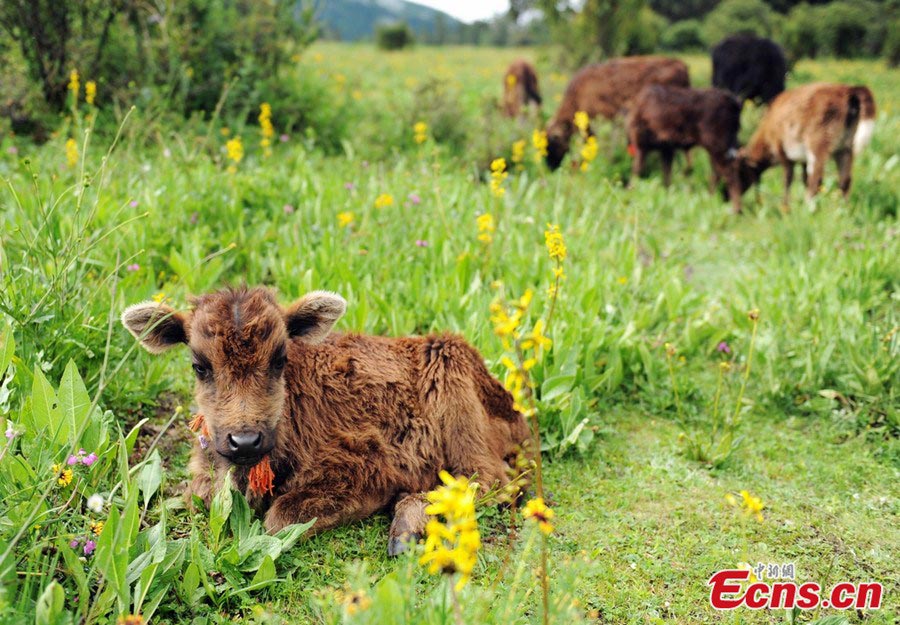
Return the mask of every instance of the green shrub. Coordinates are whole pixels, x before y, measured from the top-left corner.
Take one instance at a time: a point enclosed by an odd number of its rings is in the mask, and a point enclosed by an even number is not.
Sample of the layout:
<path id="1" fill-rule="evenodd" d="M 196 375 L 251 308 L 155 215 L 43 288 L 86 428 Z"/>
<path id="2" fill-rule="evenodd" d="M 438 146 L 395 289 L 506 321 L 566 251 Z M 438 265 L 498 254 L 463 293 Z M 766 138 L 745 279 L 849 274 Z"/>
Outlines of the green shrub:
<path id="1" fill-rule="evenodd" d="M 880 25 L 881 11 L 877 5 L 864 1 L 855 2 L 837 1 L 818 11 L 819 38 L 823 51 L 831 55 L 843 58 L 873 55 L 879 53 L 884 37 L 884 29 Z"/>
<path id="2" fill-rule="evenodd" d="M 776 15 L 763 0 L 725 0 L 705 18 L 704 27 L 706 39 L 711 45 L 730 35 L 741 33 L 751 33 L 764 37 L 769 37 L 773 34 Z"/>
<path id="3" fill-rule="evenodd" d="M 900 63 L 900 19 L 895 19 L 888 29 L 882 52 L 887 62 L 890 67 L 897 67 Z"/>
<path id="4" fill-rule="evenodd" d="M 658 49 L 660 39 L 668 24 L 665 18 L 656 13 L 649 8 L 645 7 L 638 14 L 636 20 L 630 25 L 623 36 L 625 55 L 648 54 Z"/>
<path id="5" fill-rule="evenodd" d="M 661 38 L 661 45 L 663 49 L 675 51 L 694 50 L 702 49 L 706 47 L 706 43 L 704 39 L 702 23 L 696 19 L 686 19 L 669 25 L 663 32 Z"/>
<path id="6" fill-rule="evenodd" d="M 399 50 L 413 45 L 414 41 L 414 36 L 412 31 L 406 22 L 399 22 L 392 24 L 384 25 L 379 27 L 376 32 L 376 42 L 378 47 L 383 50 Z"/>
<path id="7" fill-rule="evenodd" d="M 783 38 L 783 45 L 788 56 L 793 59 L 804 57 L 815 58 L 819 52 L 820 46 L 819 31 L 820 9 L 804 3 L 793 8 L 782 26 Z"/>

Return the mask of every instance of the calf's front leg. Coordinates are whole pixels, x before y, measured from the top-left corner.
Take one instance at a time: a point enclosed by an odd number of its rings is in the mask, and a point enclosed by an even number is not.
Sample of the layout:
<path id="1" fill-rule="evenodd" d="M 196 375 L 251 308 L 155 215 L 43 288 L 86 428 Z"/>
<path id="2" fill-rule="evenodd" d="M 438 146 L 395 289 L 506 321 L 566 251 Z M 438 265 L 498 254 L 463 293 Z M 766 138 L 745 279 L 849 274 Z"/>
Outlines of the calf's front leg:
<path id="1" fill-rule="evenodd" d="M 409 548 L 410 543 L 414 544 L 424 534 L 427 517 L 425 510 L 428 504 L 424 493 L 412 494 L 404 493 L 399 496 L 394 508 L 394 516 L 389 530 L 388 555 L 392 557 L 399 555 Z"/>

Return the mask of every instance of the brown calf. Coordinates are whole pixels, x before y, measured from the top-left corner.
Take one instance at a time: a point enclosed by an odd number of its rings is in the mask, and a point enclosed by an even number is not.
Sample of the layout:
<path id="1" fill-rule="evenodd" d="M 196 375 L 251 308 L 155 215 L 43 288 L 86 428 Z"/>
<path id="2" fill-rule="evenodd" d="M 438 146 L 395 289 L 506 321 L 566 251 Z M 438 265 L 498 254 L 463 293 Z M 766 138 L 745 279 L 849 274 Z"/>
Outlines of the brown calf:
<path id="1" fill-rule="evenodd" d="M 508 483 L 508 468 L 529 435 L 523 416 L 514 409 L 511 395 L 489 374 L 479 353 L 459 337 L 449 335 L 401 338 L 329 333 L 347 305 L 339 295 L 321 291 L 311 292 L 285 308 L 278 305 L 270 289 L 227 289 L 196 298 L 191 311 L 177 312 L 165 305 L 147 301 L 128 308 L 122 315 L 123 325 L 153 354 L 183 343 L 190 347 L 196 376 L 195 401 L 208 426 L 208 450 L 196 444 L 190 464 L 193 480 L 189 491 L 207 501 L 223 483 L 229 469 L 233 469 L 232 482 L 265 517 L 265 527 L 272 533 L 290 524 L 316 519 L 316 532 L 395 506 L 388 547 L 391 556 L 403 550 L 405 539 L 422 534 L 426 518 L 423 493 L 438 485 L 438 472 L 443 469 L 455 475 L 475 475 L 483 487 Z M 260 495 L 249 485 L 251 468 L 267 455 L 275 475 L 273 493 Z"/>
<path id="2" fill-rule="evenodd" d="M 839 170 L 839 186 L 845 196 L 849 193 L 853 159 L 870 141 L 874 127 L 875 105 L 871 91 L 866 86 L 852 86 L 840 84 L 817 83 L 799 87 L 782 93 L 771 104 L 746 148 L 741 153 L 742 185 L 744 189 L 759 181 L 762 172 L 773 165 L 780 164 L 784 167 L 785 186 L 783 202 L 787 208 L 795 162 L 806 163 L 801 175 L 807 187 L 807 198 L 815 197 L 821 184 L 825 164 L 829 156 L 833 157 Z"/>
<path id="3" fill-rule="evenodd" d="M 575 131 L 574 116 L 577 111 L 585 111 L 591 119 L 601 115 L 610 120 L 626 114 L 632 101 L 646 84 L 666 84 L 686 87 L 690 85 L 687 65 L 679 60 L 665 57 L 647 56 L 637 56 L 614 59 L 603 63 L 590 65 L 578 71 L 568 85 L 559 108 L 547 127 L 548 149 L 546 160 L 549 167 L 554 170 L 558 168 L 569 148 L 570 140 Z"/>
<path id="4" fill-rule="evenodd" d="M 740 212 L 742 194 L 737 163 L 741 108 L 740 102 L 728 92 L 718 89 L 695 89 L 664 85 L 647 85 L 637 96 L 629 113 L 627 127 L 629 142 L 635 149 L 632 167 L 632 179 L 637 178 L 641 173 L 647 152 L 656 150 L 661 153 L 665 187 L 670 185 L 672 163 L 676 149 L 686 150 L 698 145 L 704 148 L 709 154 L 714 172 L 713 185 L 723 178 L 735 212 Z"/>
<path id="5" fill-rule="evenodd" d="M 511 118 L 518 117 L 523 108 L 532 101 L 539 110 L 542 103 L 536 71 L 533 65 L 523 59 L 519 59 L 511 63 L 504 76 L 504 89 L 503 108 L 505 115 Z"/>

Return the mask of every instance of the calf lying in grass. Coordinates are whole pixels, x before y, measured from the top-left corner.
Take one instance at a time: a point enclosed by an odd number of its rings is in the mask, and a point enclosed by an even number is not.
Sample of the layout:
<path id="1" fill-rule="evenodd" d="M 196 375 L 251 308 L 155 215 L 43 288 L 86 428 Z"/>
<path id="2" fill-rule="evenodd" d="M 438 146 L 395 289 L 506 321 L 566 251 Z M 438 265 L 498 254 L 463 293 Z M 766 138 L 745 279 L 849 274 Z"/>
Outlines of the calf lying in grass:
<path id="1" fill-rule="evenodd" d="M 737 161 L 741 106 L 737 99 L 727 92 L 719 89 L 694 89 L 668 85 L 648 85 L 641 90 L 634 102 L 627 121 L 629 142 L 633 149 L 632 177 L 637 178 L 641 173 L 647 152 L 656 150 L 661 154 L 665 187 L 670 185 L 672 164 L 676 150 L 688 150 L 694 146 L 702 146 L 709 154 L 713 169 L 713 187 L 723 178 L 735 212 L 741 212 L 741 190 Z"/>
<path id="2" fill-rule="evenodd" d="M 121 317 L 124 325 L 150 353 L 159 353 L 181 343 L 190 346 L 196 378 L 195 399 L 207 427 L 208 449 L 196 444 L 190 464 L 193 479 L 190 492 L 208 501 L 232 468 L 234 484 L 258 511 L 265 512 L 265 526 L 270 532 L 316 518 L 316 532 L 393 507 L 395 515 L 390 529 L 389 554 L 400 553 L 407 538 L 421 535 L 426 521 L 424 493 L 438 484 L 438 471 L 476 476 L 484 487 L 507 484 L 509 467 L 529 435 L 523 416 L 514 409 L 511 395 L 489 374 L 479 353 L 459 337 L 449 335 L 402 338 L 387 338 L 350 334 L 329 334 L 333 325 L 345 310 L 345 301 L 335 293 L 311 292 L 286 308 L 279 307 L 272 292 L 263 288 L 226 289 L 196 298 L 191 311 L 177 312 L 162 303 L 146 302 L 129 307 Z M 253 470 L 264 458 L 275 474 L 270 487 L 262 493 L 254 482 Z"/>
<path id="3" fill-rule="evenodd" d="M 741 155 L 741 165 L 744 189 L 758 182 L 763 171 L 775 164 L 781 164 L 784 168 L 785 186 L 783 204 L 787 208 L 795 162 L 805 163 L 802 173 L 808 200 L 817 194 L 823 177 L 825 163 L 829 157 L 833 157 L 839 170 L 839 186 L 845 197 L 849 194 L 853 159 L 870 141 L 874 127 L 875 105 L 871 91 L 867 87 L 824 83 L 816 83 L 785 91 L 773 101 L 753 136 Z"/>

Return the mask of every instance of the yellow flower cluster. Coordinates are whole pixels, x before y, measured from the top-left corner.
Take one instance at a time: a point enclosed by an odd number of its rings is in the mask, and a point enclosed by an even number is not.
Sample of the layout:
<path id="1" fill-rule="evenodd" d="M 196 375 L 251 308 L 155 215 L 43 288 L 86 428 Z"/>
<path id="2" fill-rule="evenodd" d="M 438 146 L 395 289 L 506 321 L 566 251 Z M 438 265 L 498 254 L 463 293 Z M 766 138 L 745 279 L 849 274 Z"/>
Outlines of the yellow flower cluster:
<path id="1" fill-rule="evenodd" d="M 524 139 L 518 140 L 513 143 L 511 149 L 511 160 L 516 166 L 516 170 L 521 170 L 525 154 L 526 142 Z"/>
<path id="2" fill-rule="evenodd" d="M 574 116 L 573 122 L 576 127 L 579 131 L 582 137 L 586 137 L 588 133 L 589 123 L 590 125 L 590 119 L 588 115 L 585 111 L 577 111 Z"/>
<path id="3" fill-rule="evenodd" d="M 477 561 L 477 553 L 481 545 L 475 514 L 475 493 L 476 485 L 464 477 L 455 478 L 445 471 L 441 471 L 439 475 L 443 485 L 425 495 L 430 503 L 425 512 L 433 516 L 426 525 L 426 538 L 424 552 L 419 561 L 421 565 L 426 566 L 430 574 L 451 574 L 460 573 L 460 577 L 455 587 L 458 591 L 466 584 Z M 436 516 L 444 516 L 444 522 L 440 521 Z"/>
<path id="4" fill-rule="evenodd" d="M 489 213 L 485 213 L 476 217 L 476 221 L 478 232 L 478 240 L 485 244 L 490 244 L 493 239 L 493 234 L 496 228 L 493 216 Z"/>
<path id="5" fill-rule="evenodd" d="M 580 167 L 581 171 L 588 171 L 591 162 L 597 157 L 599 149 L 597 141 L 595 136 L 591 135 L 585 139 L 580 152 L 581 158 L 581 162 Z"/>
<path id="6" fill-rule="evenodd" d="M 56 477 L 56 484 L 61 487 L 66 487 L 73 481 L 74 475 L 72 469 L 67 468 L 61 463 L 52 464 L 51 471 Z"/>
<path id="7" fill-rule="evenodd" d="M 348 616 L 353 616 L 358 613 L 367 610 L 371 605 L 371 599 L 363 588 L 345 595 L 341 593 L 338 598 L 344 607 Z"/>
<path id="8" fill-rule="evenodd" d="M 229 173 L 234 173 L 237 171 L 236 166 L 242 159 L 244 155 L 244 149 L 242 141 L 240 137 L 235 137 L 226 142 L 226 150 L 227 156 L 233 163 L 228 169 Z"/>
<path id="9" fill-rule="evenodd" d="M 90 521 L 90 528 L 91 532 L 98 536 L 102 533 L 105 525 L 104 521 L 101 520 L 97 521 Z"/>
<path id="10" fill-rule="evenodd" d="M 548 140 L 546 132 L 537 128 L 532 134 L 532 145 L 535 150 L 534 160 L 539 163 L 543 158 L 547 156 L 548 150 Z"/>
<path id="11" fill-rule="evenodd" d="M 491 173 L 491 178 L 490 187 L 492 192 L 495 197 L 502 197 L 505 193 L 504 182 L 508 176 L 506 169 L 507 168 L 505 159 L 501 157 L 493 160 L 490 165 Z"/>
<path id="12" fill-rule="evenodd" d="M 72 168 L 77 165 L 79 157 L 79 152 L 77 143 L 74 138 L 70 138 L 66 141 L 65 148 L 65 153 L 68 166 Z"/>
<path id="13" fill-rule="evenodd" d="M 424 121 L 420 121 L 415 123 L 413 127 L 414 135 L 414 139 L 417 144 L 421 144 L 427 141 L 428 137 L 428 125 Z"/>
<path id="14" fill-rule="evenodd" d="M 261 139 L 260 144 L 264 151 L 265 156 L 271 155 L 271 145 L 275 132 L 271 119 L 272 111 L 270 104 L 265 102 L 260 105 L 260 112 L 258 119 L 260 126 Z"/>
<path id="15" fill-rule="evenodd" d="M 94 105 L 96 97 L 97 90 L 97 86 L 95 81 L 88 81 L 85 85 L 85 100 L 88 105 Z"/>
<path id="16" fill-rule="evenodd" d="M 551 522 L 555 515 L 554 511 L 545 505 L 543 498 L 538 497 L 527 502 L 523 510 L 523 516 L 527 519 L 532 519 L 537 523 L 541 532 L 548 535 L 554 531 L 554 527 Z"/>
<path id="17" fill-rule="evenodd" d="M 505 81 L 507 86 L 511 88 L 517 85 L 517 77 L 513 74 L 511 73 L 506 75 Z"/>
<path id="18" fill-rule="evenodd" d="M 567 255 L 567 250 L 564 239 L 558 224 L 547 224 L 547 229 L 545 232 L 545 241 L 549 256 L 553 260 L 560 262 L 564 261 Z"/>
<path id="19" fill-rule="evenodd" d="M 353 212 L 348 211 L 344 211 L 337 214 L 338 223 L 340 227 L 349 227 L 354 222 L 355 216 Z"/>
<path id="20" fill-rule="evenodd" d="M 392 195 L 387 193 L 382 193 L 375 198 L 374 204 L 375 208 L 379 209 L 391 206 L 394 204 L 394 199 Z"/>
<path id="21" fill-rule="evenodd" d="M 761 498 L 754 496 L 748 490 L 740 490 L 741 499 L 740 503 L 735 496 L 730 493 L 726 495 L 726 501 L 732 506 L 740 508 L 748 516 L 755 516 L 758 522 L 763 522 L 764 518 L 761 512 L 765 506 Z"/>
<path id="22" fill-rule="evenodd" d="M 72 69 L 70 73 L 70 77 L 67 89 L 72 93 L 73 98 L 73 102 L 77 105 L 79 97 L 80 91 L 80 79 L 78 71 L 76 69 Z"/>

